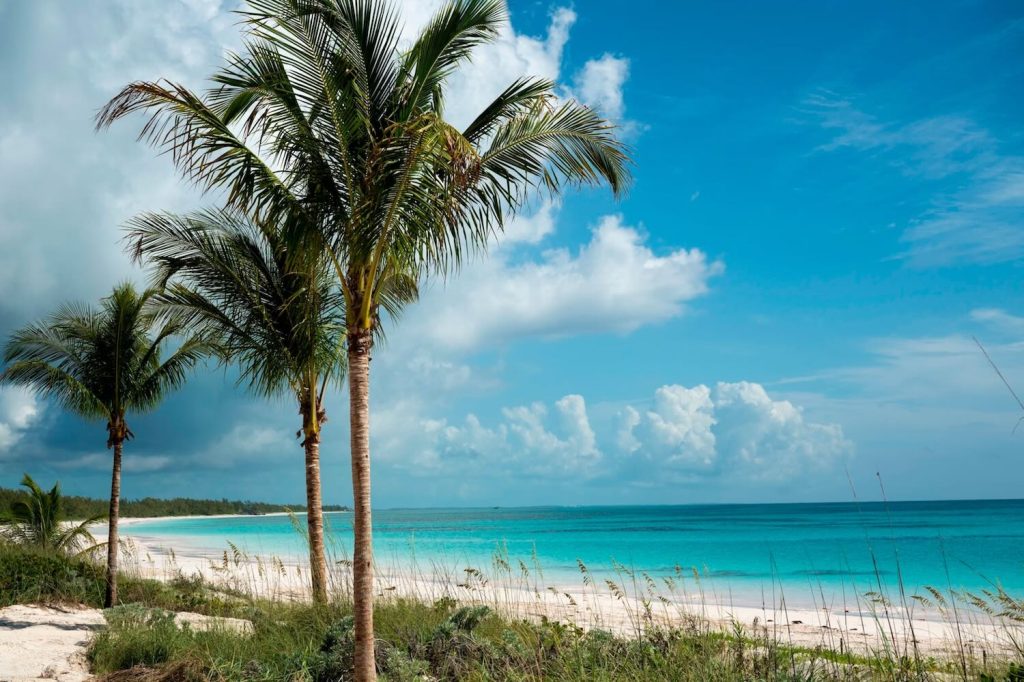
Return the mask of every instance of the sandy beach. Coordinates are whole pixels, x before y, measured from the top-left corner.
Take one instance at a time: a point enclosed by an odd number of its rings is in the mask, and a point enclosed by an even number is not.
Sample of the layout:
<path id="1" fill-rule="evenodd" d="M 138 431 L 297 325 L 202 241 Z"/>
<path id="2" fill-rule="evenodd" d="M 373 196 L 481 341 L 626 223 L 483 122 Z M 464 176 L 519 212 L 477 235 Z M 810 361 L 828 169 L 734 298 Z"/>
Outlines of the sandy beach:
<path id="1" fill-rule="evenodd" d="M 910 600 L 906 609 L 901 605 L 873 603 L 862 598 L 846 604 L 815 602 L 815 607 L 787 605 L 786 601 L 744 602 L 720 595 L 666 593 L 643 585 L 609 585 L 602 576 L 593 576 L 587 585 L 546 585 L 508 575 L 495 576 L 455 566 L 411 570 L 378 565 L 377 587 L 379 599 L 412 598 L 428 601 L 451 597 L 461 603 L 488 605 L 511 617 L 538 620 L 543 617 L 570 622 L 584 629 L 599 628 L 633 637 L 652 627 L 686 624 L 735 633 L 739 627 L 746 637 L 769 638 L 797 646 L 867 653 L 888 650 L 942 657 L 963 649 L 990 656 L 1009 652 L 1012 646 L 1005 623 L 977 611 L 961 610 L 957 621 L 949 614 Z M 302 558 L 249 555 L 226 547 L 219 552 L 133 533 L 133 525 L 158 519 L 123 519 L 122 537 L 128 548 L 125 565 L 143 576 L 167 580 L 181 575 L 199 575 L 214 585 L 268 598 L 301 600 L 307 598 L 308 571 Z M 345 561 L 334 563 L 331 579 L 333 589 L 345 594 L 351 581 Z M 1024 626 L 1010 626 L 1015 637 L 1024 637 Z M 105 533 L 105 526 L 93 529 L 98 538 Z"/>

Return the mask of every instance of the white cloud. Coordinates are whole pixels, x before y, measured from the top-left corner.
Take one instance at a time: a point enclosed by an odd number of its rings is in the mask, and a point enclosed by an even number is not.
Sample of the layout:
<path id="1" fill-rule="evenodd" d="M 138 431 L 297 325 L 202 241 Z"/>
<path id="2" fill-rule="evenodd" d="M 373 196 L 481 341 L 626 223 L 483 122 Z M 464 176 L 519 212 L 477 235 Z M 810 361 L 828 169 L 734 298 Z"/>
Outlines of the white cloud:
<path id="1" fill-rule="evenodd" d="M 714 400 L 715 404 L 717 448 L 727 459 L 726 466 L 737 466 L 757 472 L 761 478 L 789 478 L 805 467 L 821 468 L 850 453 L 852 447 L 838 424 L 811 423 L 805 420 L 800 410 L 788 400 L 773 400 L 761 385 L 747 382 L 717 384 Z"/>
<path id="2" fill-rule="evenodd" d="M 135 140 L 139 122 L 126 122 L 98 135 L 92 128 L 92 116 L 120 87 L 133 80 L 166 77 L 201 90 L 227 49 L 237 47 L 241 40 L 237 17 L 230 12 L 240 3 L 217 0 L 118 0 L 112 3 L 80 2 L 69 8 L 49 1 L 15 6 L 4 16 L 16 39 L 7 46 L 25 57 L 3 65 L 6 76 L 23 87 L 9 91 L 0 106 L 0 168 L 18 168 L 18 172 L 6 174 L 0 187 L 0 290 L 18 289 L 21 295 L 0 300 L 0 327 L 12 326 L 54 305 L 71 291 L 89 301 L 105 294 L 116 280 L 135 275 L 120 246 L 121 224 L 140 210 L 188 208 L 202 202 L 195 190 L 181 181 L 169 162 Z M 529 75 L 560 79 L 564 49 L 577 14 L 564 7 L 553 9 L 544 36 L 525 36 L 506 23 L 495 43 L 482 47 L 451 80 L 447 114 L 459 125 L 465 125 L 511 81 Z M 535 244 L 554 230 L 554 207 L 545 203 L 535 216 L 512 223 L 507 239 Z M 441 0 L 407 0 L 399 4 L 409 39 L 442 5 Z M 88 23 L 90 31 L 75 30 Z M 60 52 L 47 48 L 61 44 Z"/>
<path id="3" fill-rule="evenodd" d="M 19 387 L 6 387 L 0 387 L 0 458 L 5 458 L 21 440 L 25 433 L 41 416 L 42 406 L 31 392 Z"/>
<path id="4" fill-rule="evenodd" d="M 976 321 L 992 325 L 1000 330 L 1019 335 L 1024 338 L 1024 317 L 1013 315 L 1002 309 L 998 308 L 980 308 L 971 311 L 971 318 Z"/>
<path id="5" fill-rule="evenodd" d="M 227 48 L 237 48 L 240 41 L 236 0 L 85 0 L 67 7 L 57 2 L 24 3 L 5 8 L 2 52 L 20 56 L 3 62 L 3 75 L 16 84 L 0 101 L 0 169 L 8 170 L 0 184 L 0 289 L 20 293 L 0 300 L 0 334 L 44 313 L 69 295 L 91 301 L 107 293 L 114 282 L 127 277 L 141 278 L 121 249 L 121 223 L 140 210 L 184 210 L 204 202 L 195 190 L 181 181 L 169 161 L 135 139 L 141 121 L 127 121 L 99 134 L 93 131 L 93 114 L 121 87 L 132 80 L 167 77 L 196 89 L 204 88 Z M 581 287 L 601 285 L 600 275 L 615 275 L 608 260 L 619 254 L 634 259 L 639 286 L 664 300 L 626 312 L 623 322 L 607 320 L 630 307 L 629 292 L 606 292 L 600 302 L 604 311 L 572 317 L 564 330 L 552 316 L 565 314 L 565 307 L 590 298 L 577 290 L 572 299 L 541 303 L 541 315 L 522 321 L 512 309 L 509 326 L 488 318 L 471 325 L 466 339 L 457 325 L 453 345 L 442 340 L 440 354 L 422 348 L 445 334 L 434 321 L 419 327 L 418 352 L 381 353 L 381 363 L 396 362 L 394 396 L 430 396 L 457 391 L 477 391 L 496 383 L 485 371 L 445 356 L 442 349 L 492 341 L 503 333 L 557 335 L 584 329 L 624 331 L 682 313 L 686 302 L 704 292 L 704 279 L 722 268 L 694 249 L 655 255 L 636 228 L 623 227 L 617 218 L 581 249 L 560 249 L 537 254 L 529 249 L 555 233 L 559 204 L 540 201 L 536 212 L 511 222 L 493 259 L 468 268 L 450 289 L 472 299 L 471 287 L 492 276 L 512 276 L 513 287 L 545 298 L 552 290 L 530 279 L 547 275 L 564 277 Z M 495 44 L 482 48 L 450 84 L 447 113 L 459 126 L 467 123 L 508 84 L 523 75 L 546 77 L 568 85 L 562 59 L 577 14 L 566 7 L 553 9 L 543 33 L 531 37 L 507 24 Z M 207 424 L 185 457 L 148 444 L 129 451 L 139 463 L 129 465 L 159 472 L 192 466 L 232 466 L 249 459 L 301 452 L 290 428 L 291 407 L 278 434 L 250 417 L 254 400 L 237 391 L 228 399 L 235 408 L 224 432 L 196 413 L 198 400 L 181 409 L 185 422 Z M 587 450 L 588 437 L 571 402 L 550 409 L 548 427 L 561 439 Z M 442 5 L 441 0 L 407 0 L 400 3 L 408 37 Z M 52 448 L 74 467 L 106 469 L 107 453 Z M 426 304 L 410 309 L 408 316 L 429 320 L 430 311 L 453 312 L 447 301 L 435 309 L 428 293 Z M 0 425 L 0 451 L 21 432 L 3 421 Z M 620 92 L 587 88 L 610 102 L 622 101 Z M 599 55 L 581 54 L 606 67 L 615 65 Z M 395 335 L 405 337 L 415 327 L 405 322 Z M 505 303 L 516 306 L 515 291 L 507 291 Z M 627 74 L 623 69 L 614 82 L 621 85 Z M 67 432 L 64 423 L 50 435 Z"/>
<path id="6" fill-rule="evenodd" d="M 838 424 L 821 424 L 807 421 L 799 408 L 788 401 L 772 399 L 761 384 L 749 382 L 717 383 L 714 389 L 701 385 L 691 388 L 675 385 L 663 386 L 656 392 L 653 407 L 642 414 L 629 406 L 624 428 L 618 435 L 618 444 L 626 446 L 627 453 L 678 471 L 762 479 L 788 479 L 799 473 L 802 467 L 824 467 L 849 454 L 853 448 Z"/>
<path id="7" fill-rule="evenodd" d="M 605 116 L 616 121 L 621 121 L 625 113 L 623 88 L 628 78 L 630 64 L 629 60 L 606 53 L 600 58 L 588 60 L 574 79 L 574 93 L 580 101 L 592 107 Z"/>
<path id="8" fill-rule="evenodd" d="M 571 29 L 577 19 L 576 11 L 567 7 L 559 7 L 552 10 L 545 36 L 539 37 L 517 33 L 510 24 L 505 26 L 495 42 L 481 47 L 474 53 L 472 61 L 464 66 L 450 81 L 446 115 L 459 127 L 465 126 L 510 83 L 521 77 L 540 77 L 558 81 L 562 80 L 562 59 Z M 625 108 L 623 89 L 629 76 L 629 59 L 608 54 L 588 60 L 572 79 L 571 87 L 562 87 L 562 96 L 572 97 L 596 109 L 603 115 L 620 124 L 627 133 L 636 129 L 636 123 L 624 120 Z M 439 0 L 405 0 L 401 5 L 405 26 L 402 40 L 409 42 L 442 4 Z"/>
<path id="9" fill-rule="evenodd" d="M 621 442 L 633 441 L 629 451 L 662 458 L 669 462 L 706 467 L 713 465 L 716 454 L 716 443 L 713 427 L 715 423 L 714 410 L 710 388 L 702 385 L 692 388 L 672 385 L 662 387 L 656 390 L 653 408 L 645 412 L 643 416 L 630 417 L 626 422 L 631 425 L 628 432 L 620 435 Z"/>
<path id="10" fill-rule="evenodd" d="M 374 425 L 375 441 L 384 440 L 387 446 L 376 450 L 387 464 L 421 475 L 458 472 L 460 476 L 481 478 L 508 475 L 576 476 L 587 479 L 604 478 L 626 481 L 641 475 L 645 480 L 704 480 L 714 477 L 741 480 L 787 480 L 807 470 L 827 468 L 852 453 L 852 445 L 838 425 L 809 422 L 798 407 L 786 400 L 772 399 L 760 384 L 740 382 L 688 388 L 674 384 L 657 389 L 651 408 L 644 411 L 631 404 L 618 410 L 618 429 L 609 429 L 606 438 L 597 437 L 583 396 L 569 394 L 549 407 L 541 402 L 502 409 L 500 421 L 490 426 L 471 413 L 459 424 L 425 416 L 423 406 L 410 401 L 385 409 L 383 422 L 378 418 Z"/>
<path id="11" fill-rule="evenodd" d="M 129 444 L 125 449 L 122 462 L 122 470 L 126 473 L 148 473 L 166 470 L 176 460 L 169 456 L 163 456 L 141 455 L 133 453 Z M 112 453 L 108 451 L 81 455 L 69 460 L 53 463 L 56 468 L 66 470 L 87 470 L 103 472 L 111 472 L 112 464 Z"/>
<path id="12" fill-rule="evenodd" d="M 560 75 L 563 52 L 577 15 L 573 10 L 564 7 L 553 10 L 545 37 L 540 38 L 517 33 L 510 25 L 506 25 L 495 42 L 484 46 L 474 52 L 473 59 L 451 77 L 446 114 L 457 127 L 464 127 L 515 79 L 528 76 L 546 78 L 557 81 Z M 407 28 L 423 25 L 430 13 L 422 9 L 413 9 L 413 14 L 408 15 Z M 402 6 L 407 11 L 419 3 L 407 0 Z"/>
<path id="13" fill-rule="evenodd" d="M 824 152 L 845 148 L 878 155 L 886 163 L 923 182 L 946 181 L 937 192 L 931 207 L 908 224 L 901 236 L 907 250 L 897 255 L 911 265 L 921 267 L 942 266 L 960 263 L 996 263 L 1016 260 L 1024 256 L 1024 231 L 1020 227 L 1024 214 L 1024 157 L 1001 154 L 999 141 L 988 131 L 964 116 L 940 115 L 904 122 L 886 122 L 856 108 L 852 102 L 827 91 L 806 98 L 804 105 L 822 127 L 835 133 L 829 142 L 818 148 Z"/>
<path id="14" fill-rule="evenodd" d="M 102 296 L 115 281 L 133 273 L 119 241 L 121 223 L 140 210 L 189 208 L 201 202 L 195 190 L 180 180 L 170 163 L 134 139 L 140 122 L 125 122 L 104 133 L 93 132 L 92 116 L 120 87 L 133 80 L 166 77 L 200 90 L 221 61 L 224 51 L 241 43 L 237 16 L 230 13 L 239 3 L 216 0 L 118 0 L 114 2 L 80 2 L 68 7 L 52 2 L 24 3 L 6 12 L 7 29 L 15 33 L 8 47 L 24 57 L 4 64 L 5 76 L 21 87 L 9 90 L 0 106 L 0 168 L 19 170 L 4 175 L 0 190 L 0 289 L 10 290 L 16 285 L 22 295 L 0 301 L 0 324 L 11 317 L 19 321 L 53 305 L 71 291 L 89 300 Z M 554 9 L 546 33 L 541 37 L 526 36 L 507 24 L 494 44 L 483 47 L 451 81 L 448 113 L 457 124 L 464 125 L 515 78 L 530 75 L 559 79 L 563 52 L 576 16 L 569 8 Z M 408 36 L 425 23 L 442 4 L 439 0 L 409 0 L 400 4 Z M 76 30 L 87 23 L 89 31 Z"/>
<path id="15" fill-rule="evenodd" d="M 392 402 L 375 412 L 372 424 L 375 455 L 379 461 L 427 475 L 456 468 L 463 476 L 489 476 L 499 469 L 530 475 L 559 474 L 589 475 L 602 457 L 590 424 L 584 399 L 578 395 L 569 395 L 555 402 L 552 409 L 540 402 L 502 409 L 502 422 L 493 427 L 484 426 L 476 415 L 470 414 L 458 425 L 424 415 L 424 405 L 414 399 Z"/>
<path id="16" fill-rule="evenodd" d="M 468 350 L 525 336 L 556 337 L 595 332 L 628 332 L 646 324 L 664 321 L 684 313 L 687 303 L 707 293 L 709 280 L 725 269 L 721 261 L 710 261 L 701 250 L 680 248 L 661 255 L 655 254 L 637 228 L 624 225 L 621 215 L 604 216 L 593 231 L 590 242 L 575 252 L 562 248 L 545 251 L 537 258 L 518 259 L 506 249 L 499 249 L 488 259 L 470 266 L 443 290 L 430 291 L 411 313 L 408 323 L 415 338 L 428 337 L 442 348 Z"/>
<path id="17" fill-rule="evenodd" d="M 525 244 L 532 245 L 537 244 L 555 231 L 555 225 L 559 204 L 549 199 L 541 202 L 539 208 L 532 214 L 521 213 L 506 225 L 499 239 L 499 248 L 515 244 Z"/>

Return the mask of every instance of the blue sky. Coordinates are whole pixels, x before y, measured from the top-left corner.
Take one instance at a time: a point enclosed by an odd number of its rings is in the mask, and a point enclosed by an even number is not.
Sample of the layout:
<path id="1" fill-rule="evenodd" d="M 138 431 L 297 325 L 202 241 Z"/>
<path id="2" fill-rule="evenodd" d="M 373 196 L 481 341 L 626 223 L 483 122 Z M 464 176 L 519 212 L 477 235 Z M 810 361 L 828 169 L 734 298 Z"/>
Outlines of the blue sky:
<path id="1" fill-rule="evenodd" d="M 843 500 L 878 497 L 877 471 L 895 499 L 1017 497 L 1024 474 L 1024 431 L 1012 432 L 1020 412 L 971 339 L 980 338 L 1011 381 L 1024 390 L 1024 126 L 1024 9 L 1012 2 L 880 3 L 641 3 L 627 16 L 612 2 L 512 2 L 509 30 L 453 82 L 449 116 L 463 122 L 501 86 L 524 73 L 557 78 L 564 97 L 577 97 L 617 121 L 636 155 L 635 187 L 619 204 L 601 190 L 569 194 L 557 205 L 538 200 L 502 240 L 445 286 L 431 282 L 377 354 L 372 398 L 376 501 L 382 506 L 650 503 Z M 142 209 L 184 209 L 209 202 L 178 180 L 169 162 L 134 140 L 138 121 L 95 135 L 90 117 L 120 86 L 136 78 L 168 77 L 198 88 L 238 37 L 231 3 L 205 0 L 91 2 L 0 3 L 0 334 L 5 335 L 67 298 L 96 299 L 125 276 L 143 281 L 119 249 L 120 224 Z M 154 414 L 136 418 L 123 483 L 126 496 L 185 495 L 297 501 L 304 493 L 293 406 L 249 397 L 224 370 L 205 370 Z M 104 496 L 109 458 L 101 424 L 85 424 L 19 391 L 0 389 L 0 485 L 13 485 L 24 470 L 80 494 Z M 348 502 L 346 400 L 332 396 L 325 442 L 325 498 Z M 410 32 L 439 3 L 404 1 Z"/>

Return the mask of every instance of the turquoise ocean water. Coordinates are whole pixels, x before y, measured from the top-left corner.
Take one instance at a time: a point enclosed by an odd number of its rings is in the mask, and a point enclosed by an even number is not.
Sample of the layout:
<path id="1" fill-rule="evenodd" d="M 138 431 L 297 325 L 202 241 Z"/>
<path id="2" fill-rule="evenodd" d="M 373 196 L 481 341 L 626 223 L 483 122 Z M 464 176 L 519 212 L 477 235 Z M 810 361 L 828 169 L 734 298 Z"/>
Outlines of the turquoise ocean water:
<path id="1" fill-rule="evenodd" d="M 541 565 L 545 585 L 582 586 L 577 560 L 582 560 L 599 579 L 614 577 L 614 561 L 658 578 L 696 567 L 702 575 L 702 586 L 718 598 L 760 603 L 762 593 L 777 603 L 780 589 L 791 603 L 821 598 L 850 600 L 851 594 L 877 590 L 879 579 L 886 591 L 895 591 L 899 573 L 911 594 L 924 586 L 978 590 L 1000 584 L 1014 595 L 1024 595 L 1024 500 L 871 503 L 718 505 L 624 507 L 452 509 L 399 509 L 374 512 L 376 559 L 383 565 L 417 566 L 428 571 L 433 564 L 457 570 L 470 566 L 489 572 L 495 551 L 506 553 L 514 567 L 520 558 L 530 567 Z M 223 551 L 230 541 L 249 552 L 301 558 L 304 542 L 287 516 L 167 520 L 135 523 L 126 531 L 173 547 Z M 350 555 L 352 538 L 349 513 L 327 514 L 333 553 L 340 559 Z"/>

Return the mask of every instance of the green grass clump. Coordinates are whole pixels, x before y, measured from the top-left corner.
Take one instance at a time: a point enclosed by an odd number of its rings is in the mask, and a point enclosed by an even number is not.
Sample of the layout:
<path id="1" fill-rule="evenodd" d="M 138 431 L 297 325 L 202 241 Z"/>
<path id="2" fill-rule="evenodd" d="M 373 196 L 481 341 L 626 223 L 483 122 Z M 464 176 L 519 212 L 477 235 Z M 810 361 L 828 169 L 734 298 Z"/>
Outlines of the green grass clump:
<path id="1" fill-rule="evenodd" d="M 102 607 L 105 589 L 105 574 L 102 565 L 83 557 L 74 557 L 51 551 L 0 542 L 0 607 L 29 603 L 60 604 L 71 603 L 97 607 Z M 119 581 L 120 603 L 140 603 L 173 611 L 189 611 L 218 616 L 246 615 L 248 611 L 239 599 L 222 591 L 210 589 L 201 578 L 178 576 L 168 582 L 125 575 Z"/>
<path id="2" fill-rule="evenodd" d="M 104 573 L 101 567 L 84 559 L 73 558 L 54 552 L 0 542 L 0 607 L 16 604 L 37 602 L 56 603 L 72 602 L 98 605 L 102 603 L 104 592 Z"/>

